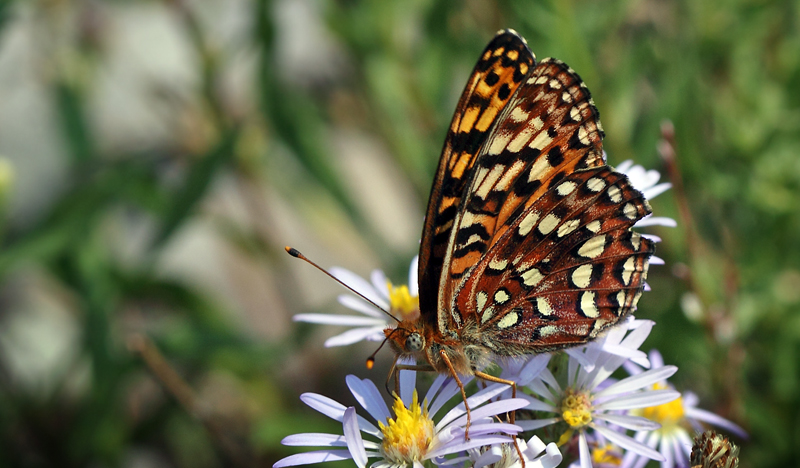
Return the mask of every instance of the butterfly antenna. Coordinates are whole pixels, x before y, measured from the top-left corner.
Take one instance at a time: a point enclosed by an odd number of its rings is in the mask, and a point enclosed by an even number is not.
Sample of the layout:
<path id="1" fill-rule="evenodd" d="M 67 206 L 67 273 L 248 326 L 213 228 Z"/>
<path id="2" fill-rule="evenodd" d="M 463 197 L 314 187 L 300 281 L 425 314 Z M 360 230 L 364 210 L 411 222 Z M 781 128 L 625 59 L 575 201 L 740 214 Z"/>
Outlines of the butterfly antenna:
<path id="1" fill-rule="evenodd" d="M 358 296 L 386 314 L 398 323 L 402 322 L 389 312 L 376 303 L 337 278 L 321 267 L 309 259 L 296 249 L 288 246 L 284 247 L 288 254 L 296 258 L 298 258 L 308 263 L 328 276 Z M 367 367 L 371 367 L 369 363 Z"/>
<path id="2" fill-rule="evenodd" d="M 399 328 L 395 328 L 386 336 L 379 346 L 367 359 L 366 364 L 367 369 L 372 369 L 374 365 L 375 357 L 382 348 L 386 343 Z"/>

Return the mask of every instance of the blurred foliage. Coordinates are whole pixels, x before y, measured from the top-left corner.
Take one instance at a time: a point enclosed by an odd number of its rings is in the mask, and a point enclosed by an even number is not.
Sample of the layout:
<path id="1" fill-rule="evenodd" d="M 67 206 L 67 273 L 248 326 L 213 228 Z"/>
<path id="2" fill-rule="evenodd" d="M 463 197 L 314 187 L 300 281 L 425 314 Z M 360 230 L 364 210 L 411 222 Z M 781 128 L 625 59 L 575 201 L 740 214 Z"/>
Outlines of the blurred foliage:
<path id="1" fill-rule="evenodd" d="M 612 165 L 628 158 L 666 174 L 677 187 L 653 202 L 656 214 L 679 219 L 679 228 L 657 230 L 664 267 L 653 267 L 638 316 L 658 321 L 648 343 L 681 369 L 675 379 L 680 389 L 698 392 L 704 407 L 744 425 L 753 438 L 741 443 L 741 466 L 792 466 L 800 456 L 800 360 L 800 248 L 800 3 L 787 1 L 739 0 L 466 1 L 123 1 L 0 1 L 0 157 L 5 158 L 0 190 L 3 220 L 0 273 L 0 466 L 267 466 L 292 452 L 279 439 L 295 432 L 338 432 L 339 427 L 300 404 L 299 392 L 318 391 L 351 405 L 343 379 L 348 371 L 382 380 L 380 369 L 368 375 L 362 365 L 370 347 L 322 350 L 320 342 L 333 332 L 290 323 L 291 314 L 311 310 L 337 311 L 334 286 L 323 286 L 281 251 L 289 242 L 326 265 L 337 264 L 365 274 L 378 266 L 400 281 L 414 253 L 432 175 L 455 102 L 480 51 L 498 28 L 516 28 L 539 57 L 557 56 L 579 72 L 593 92 L 607 132 L 605 143 Z M 657 149 L 663 120 L 674 122 L 674 162 L 661 160 Z M 377 165 L 386 175 L 364 191 L 365 178 L 352 168 Z M 405 215 L 385 209 L 400 197 Z"/>

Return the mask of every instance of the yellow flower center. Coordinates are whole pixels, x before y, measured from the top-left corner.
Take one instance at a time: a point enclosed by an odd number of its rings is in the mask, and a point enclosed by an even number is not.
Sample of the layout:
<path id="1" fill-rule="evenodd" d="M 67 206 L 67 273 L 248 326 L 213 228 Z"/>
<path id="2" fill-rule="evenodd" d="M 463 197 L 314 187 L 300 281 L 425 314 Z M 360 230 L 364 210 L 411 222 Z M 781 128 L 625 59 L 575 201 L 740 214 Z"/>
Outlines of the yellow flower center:
<path id="1" fill-rule="evenodd" d="M 395 286 L 389 281 L 387 281 L 387 287 L 389 292 L 390 306 L 392 314 L 400 315 L 402 319 L 409 320 L 415 320 L 419 315 L 419 298 L 416 296 L 412 296 L 407 285 Z"/>
<path id="2" fill-rule="evenodd" d="M 661 431 L 667 430 L 671 430 L 685 421 L 685 414 L 681 397 L 672 401 L 661 405 L 644 408 L 638 412 L 638 415 L 645 417 L 662 425 Z M 652 386 L 652 390 L 660 390 L 670 388 L 662 383 L 657 383 Z"/>
<path id="3" fill-rule="evenodd" d="M 562 400 L 560 409 L 564 420 L 570 427 L 574 429 L 583 427 L 587 425 L 592 421 L 591 410 L 591 402 L 589 396 L 584 393 L 578 392 L 572 389 L 567 389 L 566 394 Z"/>
<path id="4" fill-rule="evenodd" d="M 400 398 L 396 396 L 393 411 L 395 415 L 394 419 L 388 418 L 386 425 L 379 421 L 379 426 L 383 434 L 381 450 L 383 454 L 387 459 L 397 463 L 406 463 L 423 460 L 434 438 L 435 432 L 434 424 L 428 415 L 427 408 L 423 408 L 418 401 L 418 396 L 415 389 L 413 396 L 412 404 L 407 409 Z"/>
<path id="5" fill-rule="evenodd" d="M 604 447 L 599 447 L 592 450 L 592 459 L 593 465 L 598 465 L 602 464 L 607 465 L 620 466 L 622 462 L 622 459 L 620 455 L 620 451 L 613 446 L 609 445 Z"/>

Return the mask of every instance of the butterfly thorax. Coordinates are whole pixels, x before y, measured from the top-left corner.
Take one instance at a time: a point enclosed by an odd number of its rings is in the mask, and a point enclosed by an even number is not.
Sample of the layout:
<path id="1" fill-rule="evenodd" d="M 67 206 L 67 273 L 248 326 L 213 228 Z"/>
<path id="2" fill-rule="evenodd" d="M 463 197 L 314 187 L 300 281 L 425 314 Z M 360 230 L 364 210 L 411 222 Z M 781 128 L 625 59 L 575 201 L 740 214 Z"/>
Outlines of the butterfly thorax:
<path id="1" fill-rule="evenodd" d="M 467 326 L 448 336 L 439 333 L 435 326 L 420 318 L 415 321 L 403 321 L 395 328 L 386 328 L 384 332 L 397 356 L 407 358 L 414 358 L 418 364 L 427 364 L 439 373 L 451 373 L 448 360 L 457 374 L 464 375 L 471 375 L 477 370 L 483 369 L 490 363 L 491 355 L 490 349 L 480 343 L 478 327 Z"/>

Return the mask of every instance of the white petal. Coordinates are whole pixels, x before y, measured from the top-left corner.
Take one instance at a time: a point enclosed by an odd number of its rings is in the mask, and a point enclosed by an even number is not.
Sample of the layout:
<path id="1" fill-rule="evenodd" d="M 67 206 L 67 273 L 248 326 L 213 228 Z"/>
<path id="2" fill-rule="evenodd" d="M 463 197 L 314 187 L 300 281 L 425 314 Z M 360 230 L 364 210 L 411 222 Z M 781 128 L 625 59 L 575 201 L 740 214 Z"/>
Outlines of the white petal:
<path id="1" fill-rule="evenodd" d="M 322 447 L 326 446 L 333 447 L 346 447 L 346 441 L 344 436 L 340 435 L 321 433 L 302 433 L 300 434 L 295 434 L 285 437 L 281 442 L 282 445 L 291 446 L 311 446 Z"/>
<path id="2" fill-rule="evenodd" d="M 540 457 L 532 464 L 531 468 L 555 468 L 563 461 L 563 457 L 556 444 L 552 442 L 545 447 L 546 454 Z"/>
<path id="3" fill-rule="evenodd" d="M 619 414 L 603 413 L 596 413 L 592 415 L 594 419 L 606 421 L 621 427 L 637 431 L 651 431 L 659 429 L 661 425 L 646 418 L 642 417 Z"/>
<path id="4" fill-rule="evenodd" d="M 406 407 L 410 406 L 413 400 L 413 395 L 416 383 L 416 371 L 410 370 L 401 370 L 403 371 L 398 371 L 397 376 L 399 380 L 399 384 L 400 396 Z M 413 365 L 415 361 L 407 359 L 405 360 L 398 360 L 398 364 L 405 365 Z"/>
<path id="5" fill-rule="evenodd" d="M 662 183 L 657 185 L 650 187 L 644 190 L 643 193 L 646 199 L 652 199 L 661 194 L 672 188 L 672 183 Z"/>
<path id="6" fill-rule="evenodd" d="M 467 442 L 464 439 L 462 431 L 460 437 L 455 437 L 449 442 L 427 453 L 425 458 L 430 459 L 449 454 L 463 451 L 480 446 L 507 443 L 511 441 L 510 436 L 495 435 L 491 435 L 479 437 L 471 437 Z"/>
<path id="7" fill-rule="evenodd" d="M 467 403 L 473 413 L 478 406 L 483 403 L 505 391 L 509 387 L 506 385 L 496 384 L 492 384 L 473 395 L 467 398 Z M 441 419 L 437 425 L 437 429 L 442 428 L 458 417 L 466 413 L 464 401 L 452 409 Z M 528 405 L 526 400 L 522 406 Z M 462 379 L 462 383 L 466 384 Z"/>
<path id="8" fill-rule="evenodd" d="M 385 326 L 387 321 L 376 318 L 347 315 L 317 314 L 298 314 L 292 317 L 294 321 L 331 325 L 354 326 Z"/>
<path id="9" fill-rule="evenodd" d="M 519 426 L 523 428 L 523 431 L 527 431 L 534 430 L 558 423 L 560 420 L 560 418 L 548 418 L 544 419 L 526 420 L 521 420 L 516 422 Z"/>
<path id="10" fill-rule="evenodd" d="M 503 452 L 500 445 L 495 445 L 490 447 L 482 454 L 477 458 L 471 468 L 481 468 L 485 466 L 493 464 L 502 459 Z"/>
<path id="11" fill-rule="evenodd" d="M 536 411 L 540 411 L 557 413 L 560 412 L 556 407 L 549 403 L 539 400 L 534 397 L 527 395 L 519 395 L 519 397 L 525 398 L 529 400 L 529 404 L 524 408 L 526 409 Z"/>
<path id="12" fill-rule="evenodd" d="M 383 327 L 370 327 L 368 328 L 362 328 L 352 329 L 328 339 L 324 342 L 324 346 L 327 347 L 342 346 L 352 344 L 363 340 L 378 341 L 383 338 Z"/>
<path id="13" fill-rule="evenodd" d="M 473 422 L 485 417 L 489 417 L 508 412 L 514 411 L 523 408 L 528 404 L 527 400 L 520 398 L 512 398 L 489 403 L 476 409 L 471 408 L 470 416 Z M 466 424 L 468 415 L 464 415 L 447 424 L 447 426 L 462 426 Z M 444 427 L 441 421 L 436 427 L 438 429 Z"/>
<path id="14" fill-rule="evenodd" d="M 580 464 L 581 468 L 592 468 L 591 456 L 585 434 L 582 430 L 579 434 L 579 450 Z"/>
<path id="15" fill-rule="evenodd" d="M 415 297 L 419 295 L 418 280 L 418 267 L 419 257 L 415 256 L 412 260 L 409 269 L 409 274 L 408 283 L 409 291 L 412 297 Z"/>
<path id="16" fill-rule="evenodd" d="M 657 369 L 652 369 L 624 379 L 611 385 L 600 391 L 595 393 L 595 398 L 635 391 L 653 384 L 667 379 L 679 369 L 675 366 L 665 366 Z"/>
<path id="17" fill-rule="evenodd" d="M 428 401 L 430 406 L 428 407 L 429 416 L 434 417 L 439 410 L 449 398 L 444 399 L 440 402 L 435 398 L 442 386 L 448 378 L 445 374 L 439 374 L 429 388 L 425 396 L 424 400 Z M 434 408 L 434 403 L 441 403 L 437 405 Z"/>
<path id="18" fill-rule="evenodd" d="M 669 435 L 666 435 L 662 440 L 659 452 L 664 457 L 664 461 L 662 463 L 662 467 L 667 468 L 674 468 L 675 466 L 673 456 L 673 451 L 672 449 L 673 441 Z"/>
<path id="19" fill-rule="evenodd" d="M 660 453 L 644 444 L 641 443 L 628 436 L 619 433 L 611 429 L 599 424 L 590 426 L 595 430 L 612 442 L 623 448 L 657 461 L 664 461 L 664 457 Z"/>
<path id="20" fill-rule="evenodd" d="M 661 258 L 657 256 L 653 255 L 650 258 L 650 265 L 664 265 L 665 261 Z"/>
<path id="21" fill-rule="evenodd" d="M 337 301 L 344 306 L 350 309 L 378 319 L 383 319 L 384 322 L 388 322 L 388 317 L 384 311 L 376 308 L 375 306 L 367 302 L 362 298 L 347 294 L 342 294 L 337 297 Z M 388 310 L 389 304 L 385 302 L 378 302 L 377 304 L 381 306 L 384 310 Z"/>
<path id="22" fill-rule="evenodd" d="M 673 390 L 655 390 L 620 396 L 594 406 L 596 411 L 600 411 L 623 410 L 656 406 L 672 401 L 680 397 L 680 393 Z"/>
<path id="23" fill-rule="evenodd" d="M 455 395 L 460 392 L 457 382 L 450 377 L 446 377 L 447 382 L 433 401 L 429 409 L 429 415 L 437 414 L 441 407 Z M 467 385 L 463 378 L 462 380 L 463 385 Z M 460 406 L 463 408 L 463 402 Z"/>
<path id="24" fill-rule="evenodd" d="M 375 290 L 384 300 L 388 302 L 390 300 L 388 286 L 389 281 L 383 271 L 376 269 L 371 272 L 370 278 L 372 285 Z"/>
<path id="25" fill-rule="evenodd" d="M 368 379 L 360 379 L 352 374 L 346 376 L 346 383 L 351 392 L 360 405 L 377 421 L 385 421 L 392 416 L 387 406 L 374 383 Z"/>
<path id="26" fill-rule="evenodd" d="M 633 161 L 629 159 L 624 161 L 618 165 L 614 168 L 615 171 L 620 173 L 627 174 L 627 172 L 633 165 Z"/>
<path id="27" fill-rule="evenodd" d="M 637 228 L 652 226 L 677 227 L 677 223 L 674 219 L 667 217 L 657 217 L 650 215 L 638 221 L 633 226 Z"/>
<path id="28" fill-rule="evenodd" d="M 321 451 L 307 452 L 305 453 L 297 454 L 284 458 L 273 464 L 273 468 L 282 468 L 292 466 L 321 463 L 331 461 L 337 461 L 351 459 L 350 453 L 346 450 L 323 450 Z"/>
<path id="29" fill-rule="evenodd" d="M 358 425 L 355 407 L 349 407 L 344 411 L 343 422 L 343 430 L 349 452 L 358 468 L 366 468 L 367 456 Z"/>
<path id="30" fill-rule="evenodd" d="M 732 422 L 711 412 L 698 408 L 685 408 L 686 414 L 687 417 L 699 420 L 727 430 L 744 439 L 748 439 L 748 435 L 744 429 Z"/>
<path id="31" fill-rule="evenodd" d="M 339 422 L 343 421 L 344 412 L 346 408 L 341 404 L 325 396 L 313 393 L 305 393 L 300 396 L 301 401 L 313 409 Z M 359 426 L 362 431 L 378 437 L 381 433 L 378 428 L 359 415 Z"/>
<path id="32" fill-rule="evenodd" d="M 357 292 L 375 302 L 379 304 L 384 301 L 381 296 L 368 281 L 356 274 L 346 269 L 338 267 L 332 267 L 329 272 L 335 277 Z"/>

